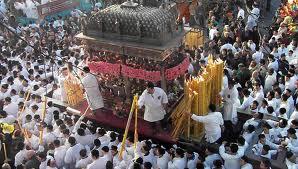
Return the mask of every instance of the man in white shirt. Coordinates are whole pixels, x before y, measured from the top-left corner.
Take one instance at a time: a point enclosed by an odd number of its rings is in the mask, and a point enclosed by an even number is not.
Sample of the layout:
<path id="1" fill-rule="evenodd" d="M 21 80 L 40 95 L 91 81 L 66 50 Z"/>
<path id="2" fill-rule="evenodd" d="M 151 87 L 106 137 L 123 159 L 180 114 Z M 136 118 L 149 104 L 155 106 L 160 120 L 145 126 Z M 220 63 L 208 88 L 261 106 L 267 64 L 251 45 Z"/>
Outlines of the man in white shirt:
<path id="1" fill-rule="evenodd" d="M 234 81 L 230 80 L 229 79 L 228 86 L 228 87 L 224 89 L 223 90 L 220 94 L 221 94 L 224 103 L 223 104 L 224 121 L 225 120 L 229 121 L 227 120 L 233 121 L 233 117 L 237 116 L 236 115 L 232 113 L 234 113 L 233 108 L 234 110 L 234 104 L 237 103 L 238 95 L 238 91 L 236 87 L 234 85 Z"/>
<path id="2" fill-rule="evenodd" d="M 212 143 L 216 142 L 217 140 L 221 138 L 221 127 L 224 123 L 222 115 L 220 112 L 216 112 L 216 107 L 214 104 L 210 104 L 209 107 L 209 111 L 208 115 L 204 116 L 198 116 L 194 114 L 191 115 L 191 118 L 196 121 L 204 123 L 205 132 L 206 136 L 205 137 L 207 142 Z"/>
<path id="3" fill-rule="evenodd" d="M 99 151 L 97 150 L 92 150 L 91 153 L 92 158 L 93 162 L 87 166 L 87 169 L 106 169 L 106 164 L 109 160 L 106 159 L 108 158 L 100 157 L 99 156 Z"/>
<path id="4" fill-rule="evenodd" d="M 239 4 L 238 6 L 238 10 L 237 19 L 240 20 L 240 21 L 245 19 L 245 13 L 241 6 Z"/>
<path id="5" fill-rule="evenodd" d="M 253 60 L 255 60 L 257 64 L 259 64 L 261 60 L 262 58 L 263 60 L 264 55 L 260 49 L 259 45 L 258 47 L 257 45 L 255 49 L 256 50 L 254 54 L 252 56 Z"/>
<path id="6" fill-rule="evenodd" d="M 249 90 L 245 88 L 245 90 L 244 88 L 242 92 L 244 96 L 243 104 L 242 102 L 241 106 L 237 109 L 239 109 L 243 111 L 248 111 L 251 105 L 254 100 L 254 99 L 251 95 Z"/>
<path id="7" fill-rule="evenodd" d="M 76 162 L 80 159 L 80 155 L 79 153 L 82 149 L 86 148 L 80 144 L 78 144 L 77 145 L 76 140 L 74 137 L 70 137 L 69 136 L 68 141 L 70 145 L 70 147 L 66 152 L 65 159 L 64 157 L 65 167 L 67 169 L 71 169 L 75 168 L 75 166 Z"/>
<path id="8" fill-rule="evenodd" d="M 192 149 L 188 149 L 186 153 L 185 153 L 187 161 L 187 168 L 190 169 L 195 169 L 196 167 L 197 162 L 198 164 L 199 156 L 197 152 L 193 152 L 193 151 Z"/>
<path id="9" fill-rule="evenodd" d="M 206 156 L 207 155 L 204 162 L 204 167 L 207 168 L 212 168 L 214 166 L 213 163 L 216 160 L 221 160 L 221 156 L 218 153 L 216 148 L 211 144 L 209 144 L 206 149 L 205 152 Z"/>
<path id="10" fill-rule="evenodd" d="M 243 156 L 242 158 L 241 156 L 240 162 L 240 166 L 241 168 L 239 169 L 253 169 L 253 166 L 249 163 L 248 162 L 249 159 L 245 156 Z"/>
<path id="11" fill-rule="evenodd" d="M 17 104 L 12 102 L 10 97 L 6 97 L 5 100 L 3 110 L 7 112 L 8 115 L 11 115 L 15 117 L 16 119 L 17 117 L 18 110 L 18 106 Z"/>
<path id="12" fill-rule="evenodd" d="M 87 150 L 86 149 L 82 149 L 80 152 L 81 159 L 80 160 L 76 162 L 76 166 L 74 167 L 79 168 L 87 168 L 88 164 L 91 164 L 92 163 L 92 159 L 90 155 L 87 154 Z"/>
<path id="13" fill-rule="evenodd" d="M 55 148 L 54 152 L 54 156 L 56 163 L 56 164 L 58 168 L 62 168 L 64 165 L 64 159 L 67 149 L 68 148 L 64 145 L 62 145 L 61 147 L 60 142 L 59 140 L 54 140 L 54 143 L 53 141 Z"/>
<path id="14" fill-rule="evenodd" d="M 157 130 L 153 131 L 155 132 L 159 129 L 160 125 L 156 126 L 157 123 L 158 125 L 162 119 L 163 121 L 165 114 L 166 116 L 166 111 L 165 109 L 168 102 L 167 94 L 164 91 L 164 90 L 158 87 L 154 87 L 154 85 L 152 82 L 148 82 L 147 87 L 139 98 L 138 103 L 139 108 L 145 106 L 144 120 L 149 122 L 153 125 L 152 127 Z"/>
<path id="15" fill-rule="evenodd" d="M 167 169 L 169 160 L 170 160 L 170 156 L 169 155 L 165 150 L 165 149 L 160 146 L 159 146 L 156 151 L 157 159 L 157 167 L 161 169 Z"/>
<path id="16" fill-rule="evenodd" d="M 6 111 L 0 110 L 0 123 L 4 123 L 13 124 L 16 120 L 16 118 L 14 116 L 10 115 L 8 115 Z"/>
<path id="17" fill-rule="evenodd" d="M 228 152 L 226 152 L 225 147 L 226 146 L 224 142 L 223 143 L 219 148 L 219 153 L 224 160 L 224 167 L 228 169 L 239 169 L 240 167 L 240 158 L 245 154 L 243 154 L 244 152 L 239 149 L 237 144 L 232 143 L 231 145 L 228 145 L 230 151 Z"/>
<path id="18" fill-rule="evenodd" d="M 186 167 L 186 160 L 184 156 L 184 152 L 181 148 L 177 148 L 175 152 L 175 157 L 170 157 L 172 158 L 168 163 L 168 169 L 185 169 Z"/>
<path id="19" fill-rule="evenodd" d="M 100 90 L 98 81 L 96 77 L 90 73 L 90 69 L 89 67 L 85 67 L 83 68 L 84 72 L 83 75 L 82 84 L 84 88 L 86 97 L 91 110 L 95 112 L 96 112 L 96 110 L 104 108 L 104 104 L 102 96 Z"/>
<path id="20" fill-rule="evenodd" d="M 28 150 L 25 149 L 25 144 L 22 142 L 20 142 L 17 146 L 18 153 L 15 155 L 15 161 L 14 166 L 17 167 L 19 165 L 23 164 L 25 159 L 26 159 Z"/>

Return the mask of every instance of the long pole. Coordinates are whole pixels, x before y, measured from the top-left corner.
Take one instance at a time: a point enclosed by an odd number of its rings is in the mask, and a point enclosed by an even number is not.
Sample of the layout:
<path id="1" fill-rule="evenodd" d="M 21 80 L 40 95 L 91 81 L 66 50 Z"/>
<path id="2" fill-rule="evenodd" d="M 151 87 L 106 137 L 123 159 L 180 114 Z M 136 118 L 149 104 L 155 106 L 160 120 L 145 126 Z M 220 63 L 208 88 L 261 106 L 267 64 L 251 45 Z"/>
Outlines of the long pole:
<path id="1" fill-rule="evenodd" d="M 137 109 L 136 104 L 136 103 L 138 99 L 138 94 L 136 94 L 133 99 L 132 105 L 131 108 L 128 119 L 126 126 L 125 131 L 121 145 L 120 153 L 118 154 L 121 156 L 119 156 L 122 161 L 123 157 L 123 152 L 125 148 L 126 139 L 128 134 L 129 129 L 132 117 L 133 117 L 134 111 L 136 107 Z"/>

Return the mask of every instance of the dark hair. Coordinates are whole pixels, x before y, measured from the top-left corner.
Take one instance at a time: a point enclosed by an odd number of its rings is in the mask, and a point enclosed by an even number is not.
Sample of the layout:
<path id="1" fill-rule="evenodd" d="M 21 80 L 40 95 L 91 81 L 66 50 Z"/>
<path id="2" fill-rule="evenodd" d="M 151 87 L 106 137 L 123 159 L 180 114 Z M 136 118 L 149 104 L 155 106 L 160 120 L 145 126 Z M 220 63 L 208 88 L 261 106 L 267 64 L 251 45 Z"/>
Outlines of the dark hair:
<path id="1" fill-rule="evenodd" d="M 85 149 L 81 149 L 79 153 L 81 157 L 85 157 L 87 154 L 87 150 Z"/>
<path id="2" fill-rule="evenodd" d="M 144 165 L 144 169 L 151 169 L 152 168 L 152 164 L 149 162 L 145 162 Z"/>
<path id="3" fill-rule="evenodd" d="M 101 145 L 101 141 L 99 139 L 95 139 L 93 142 L 95 146 L 96 146 L 100 147 Z"/>
<path id="4" fill-rule="evenodd" d="M 290 128 L 286 131 L 290 134 L 296 134 L 296 130 L 292 128 Z"/>
<path id="5" fill-rule="evenodd" d="M 177 148 L 176 151 L 176 152 L 180 157 L 184 157 L 184 152 L 181 148 Z"/>
<path id="6" fill-rule="evenodd" d="M 81 128 L 80 127 L 77 131 L 78 135 L 83 136 L 85 135 L 85 130 Z"/>
<path id="7" fill-rule="evenodd" d="M 230 149 L 232 153 L 237 153 L 238 149 L 238 145 L 234 143 L 233 142 L 230 146 Z"/>
<path id="8" fill-rule="evenodd" d="M 99 156 L 99 151 L 96 149 L 95 149 L 91 151 L 91 155 L 97 159 Z"/>
<path id="9" fill-rule="evenodd" d="M 107 161 L 106 165 L 106 169 L 113 169 L 113 163 L 111 161 Z"/>
<path id="10" fill-rule="evenodd" d="M 105 135 L 106 133 L 105 129 L 101 128 L 98 130 L 98 134 L 101 135 Z"/>
<path id="11" fill-rule="evenodd" d="M 245 96 L 249 96 L 250 95 L 250 91 L 246 88 L 245 87 L 242 91 L 243 95 Z"/>
<path id="12" fill-rule="evenodd" d="M 286 158 L 290 158 L 294 155 L 291 151 L 287 151 L 286 154 Z"/>
<path id="13" fill-rule="evenodd" d="M 214 166 L 218 168 L 222 166 L 222 161 L 218 159 L 219 160 L 214 160 L 213 163 Z"/>
<path id="14" fill-rule="evenodd" d="M 154 84 L 152 82 L 148 82 L 147 84 L 147 88 L 153 89 L 154 88 Z"/>
<path id="15" fill-rule="evenodd" d="M 216 110 L 216 105 L 215 104 L 211 104 L 210 103 L 209 108 L 212 112 L 215 112 Z"/>
<path id="16" fill-rule="evenodd" d="M 83 70 L 85 73 L 89 73 L 90 72 L 90 68 L 87 66 L 86 65 L 83 69 Z"/>
<path id="17" fill-rule="evenodd" d="M 118 147 L 114 145 L 112 145 L 110 149 L 114 151 L 118 151 Z"/>
<path id="18" fill-rule="evenodd" d="M 264 139 L 265 137 L 265 135 L 263 134 L 259 134 L 258 139 L 261 140 L 259 139 Z"/>
<path id="19" fill-rule="evenodd" d="M 270 146 L 268 145 L 263 145 L 263 150 L 267 152 L 270 150 Z"/>
<path id="20" fill-rule="evenodd" d="M 269 169 L 271 167 L 271 163 L 269 159 L 263 159 L 262 162 L 265 166 L 265 167 Z"/>
<path id="21" fill-rule="evenodd" d="M 272 114 L 274 112 L 274 108 L 272 106 L 268 106 L 267 108 L 267 112 L 270 114 Z"/>
<path id="22" fill-rule="evenodd" d="M 104 146 L 103 148 L 102 146 L 102 150 L 105 152 L 109 152 L 109 147 L 108 146 Z"/>
<path id="23" fill-rule="evenodd" d="M 242 160 L 246 162 L 250 161 L 249 160 L 247 156 L 245 155 L 241 157 Z"/>
<path id="24" fill-rule="evenodd" d="M 249 125 L 248 124 L 247 129 L 249 132 L 250 133 L 254 132 L 255 131 L 255 127 L 253 125 Z"/>
<path id="25" fill-rule="evenodd" d="M 60 146 L 60 140 L 56 139 L 57 140 L 53 140 L 55 141 L 53 142 L 56 147 L 59 146 Z"/>
<path id="26" fill-rule="evenodd" d="M 75 137 L 70 136 L 68 139 L 68 142 L 71 144 L 69 145 L 73 145 L 72 146 L 76 144 L 76 140 Z"/>
<path id="27" fill-rule="evenodd" d="M 238 143 L 243 146 L 244 144 L 245 146 L 245 138 L 244 140 L 243 136 L 239 136 L 237 140 L 237 144 Z"/>
<path id="28" fill-rule="evenodd" d="M 280 108 L 279 111 L 279 113 L 283 115 L 284 114 L 285 114 L 287 110 L 284 108 Z"/>

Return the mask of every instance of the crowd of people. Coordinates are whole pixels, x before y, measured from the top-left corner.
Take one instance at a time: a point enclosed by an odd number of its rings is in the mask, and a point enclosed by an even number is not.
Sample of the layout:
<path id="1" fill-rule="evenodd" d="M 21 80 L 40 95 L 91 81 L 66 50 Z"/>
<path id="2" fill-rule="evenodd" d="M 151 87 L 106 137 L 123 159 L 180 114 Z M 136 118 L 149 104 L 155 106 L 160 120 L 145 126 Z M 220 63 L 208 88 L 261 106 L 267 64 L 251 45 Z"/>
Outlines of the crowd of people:
<path id="1" fill-rule="evenodd" d="M 254 1 L 246 11 L 243 4 L 235 3 L 231 0 L 225 0 L 223 4 L 215 6 L 209 13 L 208 20 L 208 30 L 209 42 L 200 48 L 191 47 L 184 47 L 183 51 L 190 54 L 191 62 L 188 74 L 197 75 L 208 63 L 209 54 L 216 58 L 220 58 L 226 62 L 223 83 L 223 91 L 218 94 L 222 97 L 223 105 L 223 112 L 217 112 L 215 105 L 210 105 L 208 115 L 204 116 L 190 115 L 192 119 L 205 124 L 205 139 L 207 143 L 197 151 L 192 147 L 163 144 L 150 140 L 145 140 L 134 143 L 134 136 L 128 136 L 125 141 L 124 152 L 121 147 L 123 138 L 123 133 L 108 131 L 85 117 L 72 114 L 54 106 L 53 102 L 44 102 L 44 95 L 52 92 L 52 97 L 65 102 L 65 91 L 63 91 L 63 81 L 69 74 L 69 68 L 79 72 L 86 64 L 88 53 L 74 36 L 80 31 L 80 17 L 85 14 L 78 10 L 73 10 L 71 16 L 54 18 L 37 23 L 31 23 L 27 25 L 16 24 L 15 17 L 5 17 L 5 22 L 9 27 L 0 27 L 0 77 L 1 83 L 0 98 L 1 102 L 0 113 L 0 124 L 16 125 L 13 133 L 1 127 L 0 142 L 0 163 L 3 169 L 17 168 L 36 169 L 79 169 L 83 168 L 92 169 L 186 169 L 224 169 L 249 169 L 256 168 L 267 169 L 271 168 L 271 161 L 280 151 L 286 151 L 286 166 L 290 169 L 297 169 L 298 143 L 297 133 L 298 125 L 297 82 L 298 78 L 296 66 L 298 56 L 297 37 L 289 36 L 287 27 L 282 26 L 282 19 L 277 16 L 271 28 L 266 35 L 260 36 L 259 31 L 260 11 L 258 2 Z M 242 130 L 235 134 L 230 132 L 228 126 L 238 125 L 241 121 L 237 115 L 237 111 L 248 112 L 252 118 L 244 122 Z M 254 155 L 263 158 L 259 163 L 252 165 L 246 154 L 250 145 Z M 143 97 L 154 97 L 156 88 L 150 83 Z M 162 104 L 167 104 L 166 94 L 160 91 L 163 95 Z M 159 111 L 163 113 L 154 119 L 161 120 L 165 113 L 164 109 Z M 10 10 L 4 9 L 9 6 L 4 4 L 1 10 L 3 14 Z M 145 100 L 138 101 L 146 107 Z M 15 6 L 21 5 L 17 2 Z"/>

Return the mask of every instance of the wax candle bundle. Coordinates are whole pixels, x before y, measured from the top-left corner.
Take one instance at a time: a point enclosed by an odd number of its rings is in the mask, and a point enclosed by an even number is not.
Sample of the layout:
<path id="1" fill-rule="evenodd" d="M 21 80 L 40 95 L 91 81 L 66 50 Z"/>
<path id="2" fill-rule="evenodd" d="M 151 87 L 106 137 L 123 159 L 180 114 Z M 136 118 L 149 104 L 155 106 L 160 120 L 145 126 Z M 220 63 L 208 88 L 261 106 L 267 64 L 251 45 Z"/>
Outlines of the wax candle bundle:
<path id="1" fill-rule="evenodd" d="M 189 138 L 200 138 L 203 133 L 203 124 L 191 120 L 184 114 L 192 113 L 201 116 L 208 114 L 208 107 L 210 103 L 216 104 L 218 106 L 220 105 L 220 101 L 217 97 L 222 88 L 223 76 L 223 68 L 224 63 L 220 60 L 214 60 L 210 58 L 208 62 L 208 66 L 206 68 L 199 76 L 195 77 L 191 77 L 185 81 L 184 92 L 184 97 L 172 113 L 171 117 L 173 122 L 174 128 L 172 135 L 174 138 L 179 137 L 182 133 Z M 186 124 L 188 125 L 181 125 Z"/>
<path id="2" fill-rule="evenodd" d="M 68 79 L 64 81 L 64 86 L 66 91 L 67 99 L 67 103 L 73 106 L 77 105 L 79 103 L 84 100 L 83 91 L 83 90 L 80 84 L 77 80 Z"/>

